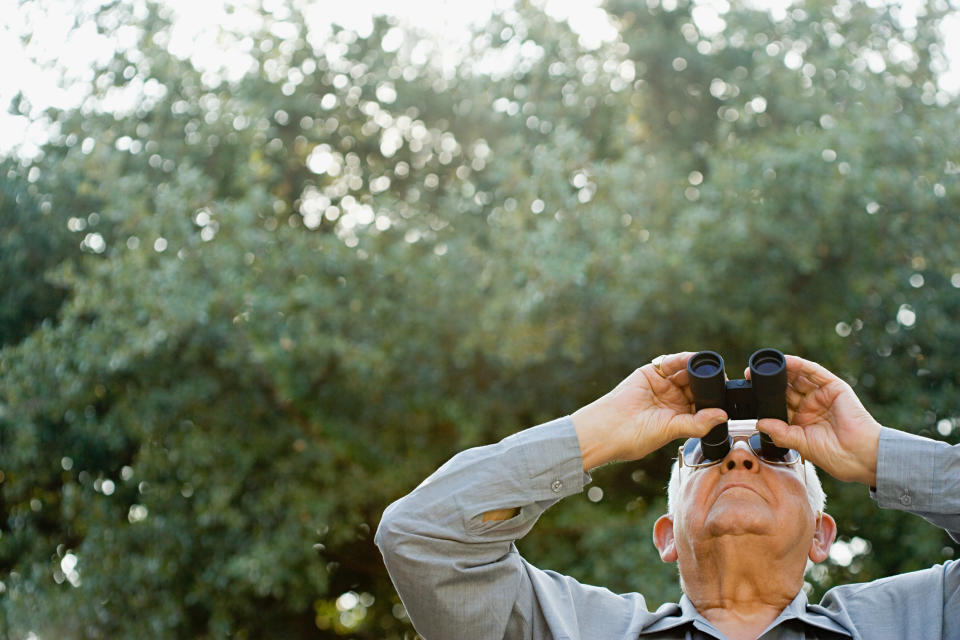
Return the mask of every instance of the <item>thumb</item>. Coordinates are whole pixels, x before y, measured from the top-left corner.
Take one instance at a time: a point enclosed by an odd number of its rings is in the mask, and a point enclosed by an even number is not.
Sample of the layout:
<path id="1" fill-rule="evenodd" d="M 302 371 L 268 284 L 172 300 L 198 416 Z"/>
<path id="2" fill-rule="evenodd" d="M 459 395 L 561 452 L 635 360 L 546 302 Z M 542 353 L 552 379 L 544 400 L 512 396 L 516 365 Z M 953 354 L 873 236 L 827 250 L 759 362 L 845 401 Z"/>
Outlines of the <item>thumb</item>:
<path id="1" fill-rule="evenodd" d="M 786 422 L 777 419 L 769 418 L 758 419 L 757 426 L 758 430 L 769 435 L 777 446 L 800 450 L 803 443 L 803 431 L 798 427 L 788 425 Z"/>
<path id="2" fill-rule="evenodd" d="M 702 437 L 708 433 L 712 428 L 728 420 L 727 414 L 723 409 L 715 408 L 701 409 L 693 416 L 694 426 L 696 430 L 696 437 Z"/>

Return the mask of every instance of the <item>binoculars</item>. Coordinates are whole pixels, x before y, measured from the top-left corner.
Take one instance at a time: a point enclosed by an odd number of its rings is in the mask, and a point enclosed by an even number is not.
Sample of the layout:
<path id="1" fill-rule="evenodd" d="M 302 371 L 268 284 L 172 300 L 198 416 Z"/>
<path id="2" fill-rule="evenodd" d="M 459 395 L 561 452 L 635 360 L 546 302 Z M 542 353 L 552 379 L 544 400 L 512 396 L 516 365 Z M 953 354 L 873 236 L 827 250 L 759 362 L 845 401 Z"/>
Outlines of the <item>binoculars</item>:
<path id="1" fill-rule="evenodd" d="M 786 371 L 784 355 L 776 349 L 764 348 L 753 353 L 749 360 L 750 380 L 743 379 L 725 380 L 723 357 L 712 351 L 700 351 L 689 359 L 687 366 L 696 409 L 713 408 L 723 408 L 731 420 L 761 418 L 775 418 L 786 422 L 788 418 L 786 402 Z M 714 427 L 700 442 L 705 457 L 716 460 L 722 459 L 729 452 L 728 423 L 724 422 Z M 761 444 L 764 455 L 774 458 L 784 455 L 787 449 L 776 446 L 767 434 L 761 433 Z"/>

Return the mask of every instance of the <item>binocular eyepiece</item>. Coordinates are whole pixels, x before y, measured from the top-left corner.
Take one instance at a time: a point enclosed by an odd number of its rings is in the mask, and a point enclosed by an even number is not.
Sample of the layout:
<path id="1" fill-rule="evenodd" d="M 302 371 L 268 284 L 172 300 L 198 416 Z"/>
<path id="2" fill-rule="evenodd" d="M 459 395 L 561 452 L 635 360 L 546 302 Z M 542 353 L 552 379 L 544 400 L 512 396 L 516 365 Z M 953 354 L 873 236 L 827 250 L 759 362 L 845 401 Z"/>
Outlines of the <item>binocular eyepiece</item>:
<path id="1" fill-rule="evenodd" d="M 786 422 L 788 418 L 786 402 L 786 371 L 784 355 L 776 349 L 764 348 L 753 353 L 749 360 L 750 379 L 725 380 L 723 357 L 712 351 L 701 351 L 690 358 L 687 365 L 696 411 L 706 408 L 723 408 L 730 419 L 775 418 Z M 728 423 L 724 422 L 714 427 L 700 442 L 704 455 L 712 459 L 721 459 L 729 453 Z M 760 433 L 763 453 L 772 457 L 778 457 L 786 454 L 786 449 L 776 446 L 767 434 Z"/>

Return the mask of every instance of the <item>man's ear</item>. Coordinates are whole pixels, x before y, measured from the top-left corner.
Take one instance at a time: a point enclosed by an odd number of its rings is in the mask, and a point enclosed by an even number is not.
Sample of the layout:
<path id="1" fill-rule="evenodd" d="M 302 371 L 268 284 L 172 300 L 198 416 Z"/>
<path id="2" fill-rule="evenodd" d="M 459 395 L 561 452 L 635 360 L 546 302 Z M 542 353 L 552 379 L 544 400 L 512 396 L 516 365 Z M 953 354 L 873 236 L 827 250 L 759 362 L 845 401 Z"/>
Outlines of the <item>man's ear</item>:
<path id="1" fill-rule="evenodd" d="M 830 548 L 835 539 L 837 530 L 835 521 L 828 513 L 821 513 L 818 518 L 809 554 L 810 560 L 816 563 L 822 562 L 828 557 Z"/>
<path id="2" fill-rule="evenodd" d="M 669 563 L 676 562 L 678 557 L 676 549 L 674 534 L 674 523 L 671 515 L 667 514 L 661 516 L 656 520 L 653 531 L 653 541 L 658 550 L 662 560 Z"/>

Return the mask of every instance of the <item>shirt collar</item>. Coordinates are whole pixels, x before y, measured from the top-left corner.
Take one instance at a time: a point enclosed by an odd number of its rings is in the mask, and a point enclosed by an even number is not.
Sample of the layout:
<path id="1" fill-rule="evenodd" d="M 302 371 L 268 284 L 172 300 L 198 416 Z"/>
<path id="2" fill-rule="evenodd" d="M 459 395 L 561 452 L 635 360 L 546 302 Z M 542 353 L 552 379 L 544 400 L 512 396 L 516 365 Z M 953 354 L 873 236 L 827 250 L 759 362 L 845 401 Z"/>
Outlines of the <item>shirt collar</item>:
<path id="1" fill-rule="evenodd" d="M 682 626 L 691 623 L 701 629 L 720 633 L 714 626 L 699 613 L 685 594 L 680 599 L 679 605 L 674 604 L 664 605 L 659 608 L 656 613 L 661 615 L 653 623 L 645 627 L 641 632 L 641 636 Z M 805 593 L 801 589 L 796 596 L 772 623 L 765 632 L 779 625 L 788 620 L 797 619 L 804 623 L 826 630 L 845 635 L 852 635 L 850 631 L 833 619 L 824 614 L 824 610 L 819 607 L 810 607 Z"/>
<path id="2" fill-rule="evenodd" d="M 801 589 L 790 604 L 785 608 L 771 626 L 771 628 L 786 620 L 793 619 L 798 619 L 806 624 L 844 635 L 852 636 L 852 631 L 846 628 L 833 618 L 825 614 L 825 610 L 818 606 L 810 606 L 805 592 Z"/>

